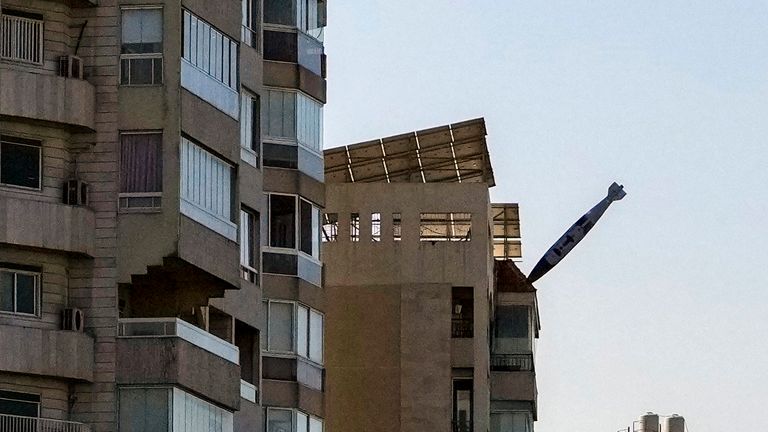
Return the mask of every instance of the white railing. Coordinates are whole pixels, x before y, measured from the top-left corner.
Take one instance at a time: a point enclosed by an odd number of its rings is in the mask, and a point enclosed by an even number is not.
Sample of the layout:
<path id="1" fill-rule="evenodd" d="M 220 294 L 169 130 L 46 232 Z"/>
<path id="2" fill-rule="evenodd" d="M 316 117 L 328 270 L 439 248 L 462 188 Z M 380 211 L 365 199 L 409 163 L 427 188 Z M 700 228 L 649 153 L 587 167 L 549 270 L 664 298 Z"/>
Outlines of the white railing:
<path id="1" fill-rule="evenodd" d="M 37 64 L 43 64 L 43 21 L 34 19 L 9 15 L 0 15 L 0 58 L 13 60 Z"/>
<path id="2" fill-rule="evenodd" d="M 123 318 L 118 321 L 118 337 L 129 338 L 147 338 L 170 337 L 178 337 L 188 342 L 235 364 L 239 364 L 239 350 L 236 346 L 178 318 Z"/>
<path id="3" fill-rule="evenodd" d="M 12 415 L 0 414 L 0 432 L 91 432 L 90 426 L 80 423 L 43 418 L 18 416 Z"/>
<path id="4" fill-rule="evenodd" d="M 241 379 L 240 384 L 240 390 L 241 398 L 245 399 L 253 403 L 256 403 L 258 395 L 258 391 L 257 387 L 253 384 Z"/>

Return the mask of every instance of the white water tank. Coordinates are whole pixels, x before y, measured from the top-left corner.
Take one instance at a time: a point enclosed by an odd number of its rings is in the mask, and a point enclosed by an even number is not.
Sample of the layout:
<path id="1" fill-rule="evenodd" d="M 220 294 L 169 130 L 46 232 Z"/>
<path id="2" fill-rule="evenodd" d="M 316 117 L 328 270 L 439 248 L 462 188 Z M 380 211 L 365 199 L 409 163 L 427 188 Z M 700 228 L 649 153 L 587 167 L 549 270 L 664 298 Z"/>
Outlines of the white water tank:
<path id="1" fill-rule="evenodd" d="M 680 416 L 674 413 L 673 415 L 664 419 L 662 423 L 662 432 L 685 432 L 685 422 L 684 417 Z"/>
<path id="2" fill-rule="evenodd" d="M 639 417 L 637 422 L 638 426 L 635 432 L 659 432 L 659 415 L 649 412 Z"/>

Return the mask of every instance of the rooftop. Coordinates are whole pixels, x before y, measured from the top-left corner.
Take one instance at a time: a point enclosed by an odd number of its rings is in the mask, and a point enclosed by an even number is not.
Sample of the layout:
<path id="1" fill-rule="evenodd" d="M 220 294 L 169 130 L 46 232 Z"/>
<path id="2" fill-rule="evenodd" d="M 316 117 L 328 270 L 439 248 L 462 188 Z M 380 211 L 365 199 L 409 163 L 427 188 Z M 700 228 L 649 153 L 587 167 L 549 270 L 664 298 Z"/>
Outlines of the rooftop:
<path id="1" fill-rule="evenodd" d="M 469 182 L 485 183 L 490 187 L 496 186 L 485 137 L 487 134 L 483 117 L 456 123 L 375 140 L 324 150 L 326 183 L 374 182 L 401 183 Z"/>

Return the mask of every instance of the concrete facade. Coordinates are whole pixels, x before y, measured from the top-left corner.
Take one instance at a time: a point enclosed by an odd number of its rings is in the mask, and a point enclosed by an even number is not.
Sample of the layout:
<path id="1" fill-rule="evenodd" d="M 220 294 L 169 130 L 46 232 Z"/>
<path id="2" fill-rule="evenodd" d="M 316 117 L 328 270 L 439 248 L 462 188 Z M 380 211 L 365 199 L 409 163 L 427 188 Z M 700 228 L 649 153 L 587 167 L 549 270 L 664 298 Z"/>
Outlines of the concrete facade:
<path id="1" fill-rule="evenodd" d="M 309 132 L 296 124 L 318 114 L 326 100 L 324 69 L 307 70 L 308 62 L 325 65 L 321 32 L 325 24 L 325 0 L 297 0 L 287 3 L 253 0 L 0 0 L 0 27 L 9 38 L 0 49 L 0 160 L 20 159 L 18 165 L 0 165 L 0 346 L 8 348 L 0 360 L 0 418 L 8 417 L 6 397 L 22 397 L 36 404 L 39 417 L 71 423 L 69 431 L 126 431 L 126 418 L 140 415 L 121 403 L 120 389 L 173 387 L 233 417 L 233 431 L 269 431 L 269 410 L 290 410 L 294 432 L 303 414 L 322 424 L 324 414 L 323 361 L 309 361 L 298 345 L 296 312 L 289 329 L 292 348 L 275 354 L 266 345 L 268 301 L 292 302 L 295 312 L 308 308 L 321 317 L 325 306 L 319 255 L 306 253 L 298 229 L 319 229 L 319 217 L 302 226 L 298 203 L 309 202 L 318 213 L 324 202 L 324 183 L 297 165 L 264 155 L 263 142 L 314 154 L 313 164 L 322 166 L 322 152 L 303 148 L 320 143 L 322 128 Z M 290 250 L 270 246 L 269 195 L 272 191 L 296 197 L 294 246 Z M 262 270 L 262 252 L 296 257 L 301 264 L 295 274 L 268 274 Z M 267 92 L 306 98 L 315 110 L 308 114 L 289 107 L 270 111 Z M 299 55 L 297 46 L 263 38 L 265 31 L 289 33 L 309 40 L 317 50 Z M 293 368 L 291 374 L 262 376 L 263 357 Z M 136 139 L 141 159 L 132 159 L 129 138 L 149 134 L 158 141 Z M 267 126 L 281 122 L 290 117 L 295 129 L 276 131 Z M 84 194 L 66 195 L 65 183 L 85 185 Z M 293 52 L 293 63 L 263 54 Z M 131 163 L 145 164 L 131 173 Z M 74 324 L 72 314 L 85 319 Z"/>

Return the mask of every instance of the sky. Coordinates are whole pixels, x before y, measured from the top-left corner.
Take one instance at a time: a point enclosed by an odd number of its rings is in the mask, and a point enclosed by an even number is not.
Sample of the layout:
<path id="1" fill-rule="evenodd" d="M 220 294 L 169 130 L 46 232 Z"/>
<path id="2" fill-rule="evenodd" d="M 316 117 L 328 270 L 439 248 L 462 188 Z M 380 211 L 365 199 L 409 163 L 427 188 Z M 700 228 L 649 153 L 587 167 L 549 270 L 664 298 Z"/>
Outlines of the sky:
<path id="1" fill-rule="evenodd" d="M 633 0 L 495 0 L 424 0 L 350 1 L 329 1 L 329 23 L 325 36 L 328 59 L 328 103 L 325 110 L 325 147 L 333 147 L 484 116 L 497 186 L 491 191 L 494 202 L 520 202 L 524 252 L 523 271 L 527 274 L 548 248 L 574 221 L 601 199 L 613 180 L 624 185 L 628 196 L 614 204 L 582 243 L 552 271 L 537 282 L 542 327 L 536 360 L 539 397 L 537 432 L 576 431 L 618 431 L 646 411 L 685 415 L 690 432 L 755 430 L 763 425 L 768 397 L 768 229 L 761 225 L 768 211 L 768 0 Z"/>

